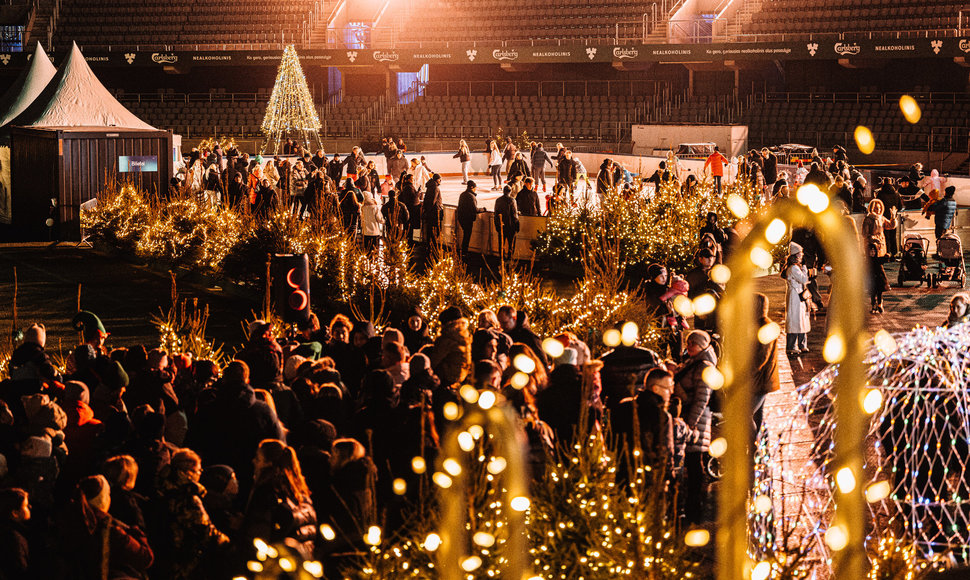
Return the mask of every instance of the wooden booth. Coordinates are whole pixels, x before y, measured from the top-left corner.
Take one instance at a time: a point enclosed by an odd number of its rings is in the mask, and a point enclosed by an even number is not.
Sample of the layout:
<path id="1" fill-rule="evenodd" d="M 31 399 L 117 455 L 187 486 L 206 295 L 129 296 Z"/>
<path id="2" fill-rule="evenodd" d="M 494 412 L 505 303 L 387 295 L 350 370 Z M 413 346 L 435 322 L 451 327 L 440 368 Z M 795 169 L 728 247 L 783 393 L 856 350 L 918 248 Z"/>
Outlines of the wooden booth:
<path id="1" fill-rule="evenodd" d="M 80 226 L 80 205 L 97 197 L 98 193 L 111 183 L 131 183 L 145 192 L 164 193 L 172 174 L 172 135 L 170 131 L 103 127 L 48 127 L 40 128 L 14 127 L 11 132 L 12 216 L 17 239 L 34 241 L 55 240 L 80 240 L 82 234 Z"/>

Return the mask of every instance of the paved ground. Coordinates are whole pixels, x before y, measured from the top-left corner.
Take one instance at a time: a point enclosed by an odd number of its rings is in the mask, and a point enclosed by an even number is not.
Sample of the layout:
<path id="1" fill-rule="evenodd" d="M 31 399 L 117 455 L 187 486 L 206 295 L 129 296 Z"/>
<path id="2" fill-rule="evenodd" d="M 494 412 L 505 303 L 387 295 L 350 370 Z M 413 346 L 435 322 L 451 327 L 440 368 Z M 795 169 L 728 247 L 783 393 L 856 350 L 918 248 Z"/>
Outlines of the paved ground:
<path id="1" fill-rule="evenodd" d="M 829 493 L 822 482 L 810 478 L 818 470 L 812 448 L 814 443 L 810 423 L 818 420 L 817 416 L 808 417 L 799 407 L 794 388 L 808 381 L 827 365 L 820 355 L 825 338 L 825 322 L 822 316 L 813 321 L 809 340 L 810 354 L 789 360 L 784 351 L 784 336 L 779 338 L 779 366 L 781 373 L 782 389 L 768 396 L 765 406 L 765 420 L 771 441 L 778 443 L 773 454 L 775 462 L 772 468 L 772 496 L 775 520 L 792 518 L 811 523 L 823 518 L 827 510 Z M 906 331 L 917 325 L 938 325 L 946 320 L 950 297 L 960 289 L 951 285 L 934 289 L 909 283 L 907 289 L 894 288 L 884 296 L 885 313 L 867 317 L 869 334 L 883 329 L 893 333 Z M 759 287 L 770 297 L 772 318 L 783 324 L 785 281 L 776 275 L 759 279 Z M 796 530 L 794 539 L 803 543 L 805 527 L 797 527 L 790 521 L 786 528 Z M 824 557 L 815 543 L 808 559 L 819 564 Z M 895 281 L 899 264 L 888 264 L 886 268 L 890 281 Z M 828 578 L 827 566 L 821 565 L 816 569 L 820 578 Z M 825 297 L 830 281 L 820 278 Z"/>
<path id="2" fill-rule="evenodd" d="M 167 274 L 87 249 L 66 245 L 52 247 L 37 245 L 0 246 L 0 332 L 5 337 L 11 327 L 14 267 L 18 278 L 18 322 L 21 329 L 36 321 L 42 321 L 47 327 L 49 349 L 57 350 L 59 339 L 67 350 L 77 342 L 77 334 L 70 328 L 70 319 L 77 310 L 78 285 L 81 284 L 81 307 L 97 314 L 111 334 L 108 345 L 157 344 L 158 334 L 150 321 L 151 316 L 170 306 L 170 281 Z M 259 304 L 239 297 L 227 297 L 224 292 L 191 282 L 182 275 L 177 287 L 180 295 L 199 298 L 200 304 L 208 304 L 211 312 L 208 333 L 219 342 L 238 345 L 243 339 L 240 322 Z"/>

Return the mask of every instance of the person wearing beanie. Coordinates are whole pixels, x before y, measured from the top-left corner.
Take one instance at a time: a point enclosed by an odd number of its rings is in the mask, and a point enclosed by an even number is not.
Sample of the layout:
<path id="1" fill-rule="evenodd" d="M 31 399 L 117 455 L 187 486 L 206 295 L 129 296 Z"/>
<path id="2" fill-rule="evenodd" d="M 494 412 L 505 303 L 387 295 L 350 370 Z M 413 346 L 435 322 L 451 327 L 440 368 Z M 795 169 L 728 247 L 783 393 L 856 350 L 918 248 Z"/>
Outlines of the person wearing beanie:
<path id="1" fill-rule="evenodd" d="M 382 185 L 382 189 L 387 189 L 386 196 L 387 200 L 381 208 L 381 212 L 386 226 L 384 229 L 386 239 L 391 243 L 403 240 L 410 242 L 408 239 L 411 232 L 409 225 L 411 218 L 409 209 L 407 205 L 400 201 L 398 190 L 393 188 L 393 184 L 391 181 L 391 175 L 388 175 L 384 185 Z"/>
<path id="2" fill-rule="evenodd" d="M 715 254 L 709 249 L 705 248 L 698 251 L 695 258 L 697 265 L 687 273 L 685 277 L 689 286 L 687 297 L 692 300 L 704 294 L 711 294 L 718 300 L 723 293 L 724 287 L 710 279 L 710 273 L 715 263 Z M 716 329 L 717 318 L 716 310 L 704 316 L 694 316 L 694 326 L 699 329 L 711 331 Z"/>
<path id="3" fill-rule="evenodd" d="M 455 214 L 455 220 L 462 232 L 461 252 L 461 256 L 467 260 L 468 251 L 474 225 L 478 218 L 478 215 L 486 211 L 484 207 L 477 206 L 477 185 L 475 181 L 469 180 L 464 191 L 460 194 L 457 208 Z"/>
<path id="4" fill-rule="evenodd" d="M 23 341 L 11 354 L 10 364 L 10 378 L 15 379 L 38 379 L 46 384 L 50 384 L 60 379 L 60 375 L 54 366 L 45 350 L 46 340 L 46 331 L 43 324 L 35 324 L 26 330 Z"/>
<path id="5" fill-rule="evenodd" d="M 232 468 L 226 465 L 214 465 L 204 468 L 199 482 L 207 491 L 203 498 L 203 504 L 214 526 L 218 529 L 227 533 L 232 533 L 238 531 L 238 526 L 242 519 L 242 513 L 234 507 L 239 491 L 239 483 Z"/>
<path id="6" fill-rule="evenodd" d="M 99 437 L 104 430 L 104 426 L 100 420 L 95 418 L 93 409 L 89 405 L 90 398 L 89 391 L 86 385 L 78 381 L 68 381 L 60 404 L 66 414 L 67 422 L 63 430 L 65 435 L 65 442 L 69 449 L 69 453 L 64 463 L 62 476 L 69 481 L 75 481 L 82 475 L 87 475 L 95 461 L 95 456 Z"/>
<path id="7" fill-rule="evenodd" d="M 77 498 L 57 527 L 63 538 L 58 544 L 70 566 L 82 578 L 144 578 L 154 559 L 154 555 L 143 532 L 137 528 L 128 526 L 107 514 L 111 504 L 110 485 L 103 475 L 93 475 L 79 481 Z"/>
<path id="8" fill-rule="evenodd" d="M 670 307 L 662 297 L 667 292 L 669 279 L 667 269 L 664 265 L 657 263 L 652 263 L 647 267 L 646 280 L 643 286 L 645 305 L 654 315 L 657 319 L 662 319 L 670 314 Z"/>

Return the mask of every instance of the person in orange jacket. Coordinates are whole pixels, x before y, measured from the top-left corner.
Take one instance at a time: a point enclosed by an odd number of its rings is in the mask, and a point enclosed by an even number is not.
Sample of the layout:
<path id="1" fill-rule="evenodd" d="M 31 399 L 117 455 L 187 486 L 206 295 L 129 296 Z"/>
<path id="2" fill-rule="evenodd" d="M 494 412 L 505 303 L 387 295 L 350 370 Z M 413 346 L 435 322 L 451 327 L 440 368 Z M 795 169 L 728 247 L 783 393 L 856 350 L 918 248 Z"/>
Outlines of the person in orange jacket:
<path id="1" fill-rule="evenodd" d="M 715 186 L 719 194 L 721 191 L 721 183 L 724 172 L 724 164 L 729 162 L 719 151 L 718 147 L 714 146 L 714 152 L 705 160 L 704 170 L 707 171 L 709 167 L 713 177 Z"/>

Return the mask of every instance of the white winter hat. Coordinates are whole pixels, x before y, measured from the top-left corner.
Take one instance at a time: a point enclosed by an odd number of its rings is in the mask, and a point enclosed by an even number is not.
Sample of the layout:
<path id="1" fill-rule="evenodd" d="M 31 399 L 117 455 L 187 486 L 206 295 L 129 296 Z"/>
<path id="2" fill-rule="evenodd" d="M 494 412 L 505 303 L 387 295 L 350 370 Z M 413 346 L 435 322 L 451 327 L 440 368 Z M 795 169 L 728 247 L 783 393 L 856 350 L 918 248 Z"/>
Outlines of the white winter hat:
<path id="1" fill-rule="evenodd" d="M 789 254 L 794 255 L 803 253 L 803 247 L 795 242 L 790 242 L 789 247 Z"/>
<path id="2" fill-rule="evenodd" d="M 46 346 L 46 331 L 43 324 L 34 324 L 25 331 L 23 341 L 26 343 L 33 343 L 42 347 L 42 348 Z"/>

